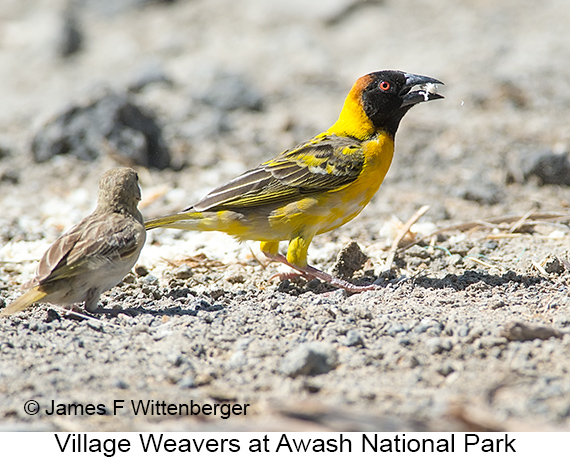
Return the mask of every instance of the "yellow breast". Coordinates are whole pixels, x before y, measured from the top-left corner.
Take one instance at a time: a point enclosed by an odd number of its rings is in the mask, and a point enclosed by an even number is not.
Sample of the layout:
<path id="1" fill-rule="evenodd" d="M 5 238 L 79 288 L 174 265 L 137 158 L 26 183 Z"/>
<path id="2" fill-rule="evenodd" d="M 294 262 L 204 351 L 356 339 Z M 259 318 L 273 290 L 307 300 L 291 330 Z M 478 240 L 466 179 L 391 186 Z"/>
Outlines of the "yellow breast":
<path id="1" fill-rule="evenodd" d="M 326 200 L 322 203 L 330 208 L 330 212 L 321 225 L 318 233 L 322 233 L 338 227 L 348 222 L 360 213 L 364 207 L 368 204 L 379 188 L 384 179 L 392 161 L 394 149 L 394 141 L 389 135 L 381 134 L 376 138 L 363 143 L 363 149 L 366 159 L 362 172 L 356 180 L 348 185 L 330 192 L 324 196 Z"/>
<path id="2" fill-rule="evenodd" d="M 326 232 L 343 225 L 358 215 L 370 201 L 380 186 L 390 166 L 393 157 L 394 147 L 393 139 L 388 135 L 382 133 L 376 137 L 363 143 L 363 150 L 365 157 L 365 162 L 361 173 L 357 179 L 349 184 L 319 195 L 310 196 L 289 204 L 275 211 L 270 219 L 273 229 L 282 234 L 287 231 L 287 239 L 299 233 L 308 233 L 317 234 Z"/>

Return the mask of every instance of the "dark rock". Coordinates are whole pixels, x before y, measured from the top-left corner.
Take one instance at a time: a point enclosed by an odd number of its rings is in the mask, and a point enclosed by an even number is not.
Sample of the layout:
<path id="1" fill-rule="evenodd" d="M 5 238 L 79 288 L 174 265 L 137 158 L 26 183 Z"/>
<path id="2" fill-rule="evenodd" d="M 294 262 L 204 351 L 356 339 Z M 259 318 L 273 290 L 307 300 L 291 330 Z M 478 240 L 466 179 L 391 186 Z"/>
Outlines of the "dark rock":
<path id="1" fill-rule="evenodd" d="M 532 176 L 537 177 L 541 185 L 552 184 L 570 186 L 570 162 L 568 154 L 557 154 L 550 152 L 536 154 L 526 170 L 524 170 L 524 176 L 526 181 Z"/>
<path id="2" fill-rule="evenodd" d="M 61 28 L 58 50 L 58 54 L 62 57 L 67 58 L 78 52 L 81 48 L 83 43 L 83 34 L 81 30 L 81 26 L 77 17 L 73 10 L 69 9 L 64 13 L 62 29 Z"/>
<path id="3" fill-rule="evenodd" d="M 148 269 L 143 265 L 136 265 L 134 269 L 135 272 L 138 277 L 143 277 L 148 275 L 149 273 Z"/>
<path id="4" fill-rule="evenodd" d="M 47 314 L 45 322 L 48 323 L 52 322 L 53 321 L 61 321 L 61 317 L 57 311 L 51 308 L 50 307 L 47 311 Z"/>
<path id="5" fill-rule="evenodd" d="M 9 169 L 3 172 L 0 172 L 0 181 L 15 185 L 19 183 L 20 179 L 20 177 L 19 170 L 13 169 Z"/>
<path id="6" fill-rule="evenodd" d="M 36 134 L 32 143 L 32 151 L 36 162 L 44 162 L 59 154 L 71 154 L 82 160 L 92 161 L 108 150 L 138 165 L 162 169 L 167 168 L 170 164 L 170 153 L 163 140 L 160 128 L 154 119 L 122 95 L 109 94 L 86 106 L 74 106 L 59 116 Z"/>
<path id="7" fill-rule="evenodd" d="M 529 341 L 537 339 L 542 340 L 547 340 L 551 338 L 562 338 L 565 333 L 551 327 L 530 325 L 520 322 L 513 322 L 506 325 L 501 333 L 503 337 L 510 341 Z"/>
<path id="8" fill-rule="evenodd" d="M 512 165 L 507 175 L 507 183 L 514 182 L 522 183 L 534 180 L 540 185 L 549 185 L 547 184 L 570 186 L 570 153 L 566 152 L 561 154 L 550 151 L 546 151 L 526 150 L 522 149 L 509 161 Z"/>
<path id="9" fill-rule="evenodd" d="M 13 155 L 12 152 L 12 147 L 0 140 L 0 160 L 9 157 Z"/>
<path id="10" fill-rule="evenodd" d="M 452 365 L 449 361 L 445 361 L 445 362 L 441 364 L 437 370 L 438 373 L 445 377 L 455 371 Z"/>
<path id="11" fill-rule="evenodd" d="M 346 279 L 352 278 L 354 272 L 360 270 L 368 258 L 362 251 L 357 243 L 353 241 L 344 247 L 339 253 L 332 271 L 334 275 Z"/>
<path id="12" fill-rule="evenodd" d="M 557 257 L 551 254 L 542 262 L 544 269 L 547 273 L 557 274 L 561 274 L 565 272 L 566 268 L 563 261 Z"/>
<path id="13" fill-rule="evenodd" d="M 129 384 L 123 379 L 119 378 L 117 378 L 112 383 L 114 387 L 123 390 L 125 390 L 129 388 Z"/>
<path id="14" fill-rule="evenodd" d="M 135 275 L 131 272 L 129 272 L 122 280 L 121 282 L 125 284 L 132 284 L 136 283 L 136 279 Z"/>

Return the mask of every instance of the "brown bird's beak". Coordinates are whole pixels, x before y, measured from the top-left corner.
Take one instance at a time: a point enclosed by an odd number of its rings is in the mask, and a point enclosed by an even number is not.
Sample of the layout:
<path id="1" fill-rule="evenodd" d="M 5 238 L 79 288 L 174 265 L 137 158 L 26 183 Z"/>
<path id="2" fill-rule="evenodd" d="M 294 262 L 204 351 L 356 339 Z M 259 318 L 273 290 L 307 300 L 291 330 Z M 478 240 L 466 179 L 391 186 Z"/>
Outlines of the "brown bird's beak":
<path id="1" fill-rule="evenodd" d="M 405 73 L 406 82 L 400 93 L 403 101 L 401 107 L 410 106 L 431 100 L 440 99 L 444 98 L 443 96 L 437 93 L 437 85 L 444 85 L 444 83 L 436 79 L 429 77 L 420 75 Z M 411 91 L 415 86 L 419 86 L 419 90 Z"/>

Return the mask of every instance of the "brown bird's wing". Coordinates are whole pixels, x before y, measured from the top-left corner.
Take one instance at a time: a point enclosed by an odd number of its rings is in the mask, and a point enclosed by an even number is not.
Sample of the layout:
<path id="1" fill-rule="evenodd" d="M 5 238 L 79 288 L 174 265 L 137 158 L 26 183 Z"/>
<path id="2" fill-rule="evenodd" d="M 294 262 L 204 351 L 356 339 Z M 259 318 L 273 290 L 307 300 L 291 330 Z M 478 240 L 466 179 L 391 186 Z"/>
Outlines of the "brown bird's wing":
<path id="1" fill-rule="evenodd" d="M 131 219 L 119 214 L 95 214 L 89 216 L 60 237 L 46 252 L 39 263 L 35 282 L 41 284 L 52 281 L 73 276 L 79 272 L 96 269 L 116 258 L 125 258 L 136 252 L 140 240 L 144 233 L 142 227 L 132 223 Z"/>
<path id="2" fill-rule="evenodd" d="M 287 150 L 275 158 L 268 161 L 215 189 L 191 208 L 184 210 L 207 211 L 232 210 L 256 207 L 277 203 L 287 203 L 297 200 L 299 196 L 329 191 L 351 183 L 359 176 L 363 168 L 365 158 L 358 140 L 348 137 L 340 137 L 335 135 L 318 136 L 292 150 Z"/>

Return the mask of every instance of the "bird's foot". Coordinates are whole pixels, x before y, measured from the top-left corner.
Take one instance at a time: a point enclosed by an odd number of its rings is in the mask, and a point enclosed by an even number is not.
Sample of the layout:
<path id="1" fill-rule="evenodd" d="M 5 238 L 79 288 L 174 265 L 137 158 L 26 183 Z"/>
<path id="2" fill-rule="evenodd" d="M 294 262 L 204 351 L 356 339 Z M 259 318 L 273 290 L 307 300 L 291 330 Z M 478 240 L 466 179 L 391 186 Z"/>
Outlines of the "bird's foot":
<path id="1" fill-rule="evenodd" d="M 310 279 L 316 278 L 335 287 L 343 289 L 350 293 L 359 293 L 372 290 L 377 290 L 378 286 L 374 285 L 362 286 L 358 286 L 340 278 L 335 277 L 329 274 L 309 265 L 302 267 L 289 263 L 283 254 L 272 254 L 264 253 L 269 259 L 280 262 L 298 271 L 300 273 L 283 273 L 274 275 L 269 279 L 271 280 L 277 277 L 282 280 L 295 278 L 301 276 Z"/>
<path id="2" fill-rule="evenodd" d="M 281 281 L 289 280 L 293 280 L 301 277 L 309 280 L 314 278 L 302 273 L 298 273 L 290 272 L 288 273 L 277 273 L 273 275 L 269 278 L 269 282 L 275 279 L 279 279 Z"/>

